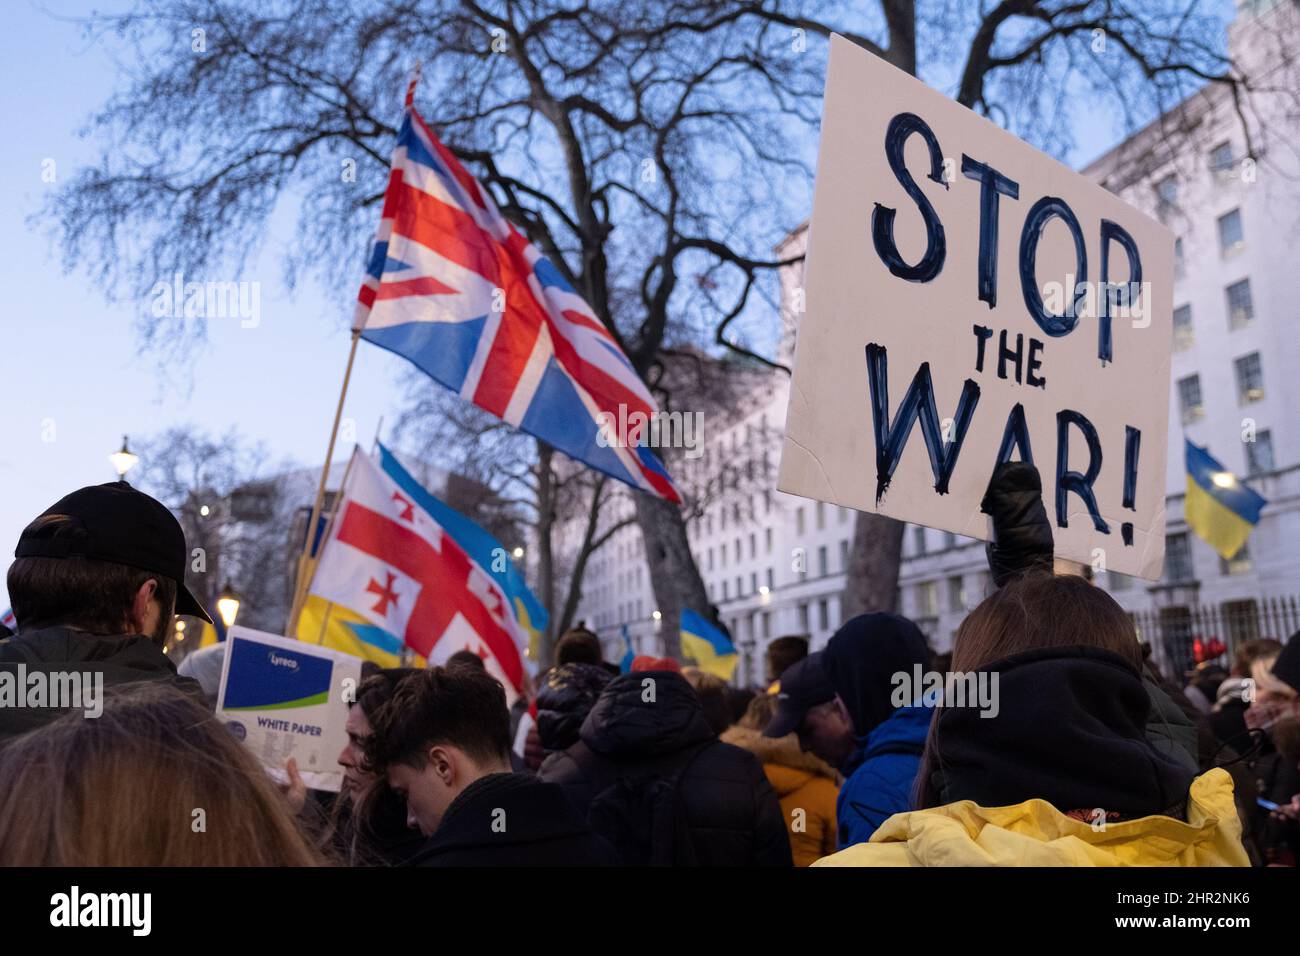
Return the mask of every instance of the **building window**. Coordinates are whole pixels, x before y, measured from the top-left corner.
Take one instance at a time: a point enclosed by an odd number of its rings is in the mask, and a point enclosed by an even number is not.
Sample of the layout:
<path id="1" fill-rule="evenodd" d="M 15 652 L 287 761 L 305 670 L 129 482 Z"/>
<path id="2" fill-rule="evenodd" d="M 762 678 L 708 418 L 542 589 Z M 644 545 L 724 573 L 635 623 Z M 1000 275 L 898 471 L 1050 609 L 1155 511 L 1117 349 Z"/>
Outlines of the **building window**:
<path id="1" fill-rule="evenodd" d="M 722 582 L 722 597 L 724 601 L 729 600 L 728 582 L 724 579 Z"/>
<path id="2" fill-rule="evenodd" d="M 1165 578 L 1167 582 L 1176 583 L 1192 581 L 1194 577 L 1192 557 L 1189 537 L 1186 531 L 1168 535 L 1166 539 L 1166 551 Z"/>
<path id="3" fill-rule="evenodd" d="M 1220 558 L 1220 572 L 1222 576 L 1229 576 L 1248 573 L 1252 570 L 1252 562 L 1247 541 L 1231 559 Z"/>
<path id="4" fill-rule="evenodd" d="M 757 580 L 757 572 L 751 572 L 750 579 L 750 593 L 756 593 L 758 589 Z"/>
<path id="5" fill-rule="evenodd" d="M 736 597 L 739 599 L 743 594 L 743 578 L 739 574 L 736 578 Z"/>
<path id="6" fill-rule="evenodd" d="M 926 541 L 925 528 L 916 525 L 913 529 L 914 550 L 916 555 L 926 555 Z"/>
<path id="7" fill-rule="evenodd" d="M 1157 217 L 1163 221 L 1177 208 L 1178 194 L 1177 181 L 1175 176 L 1169 175 L 1157 182 L 1155 186 L 1157 213 Z"/>
<path id="8" fill-rule="evenodd" d="M 1177 385 L 1182 419 L 1184 424 L 1192 423 L 1201 419 L 1204 414 L 1200 384 L 1198 375 L 1191 375 L 1178 381 Z"/>
<path id="9" fill-rule="evenodd" d="M 771 527 L 765 528 L 765 550 L 767 554 L 771 554 L 773 547 L 773 531 Z"/>
<path id="10" fill-rule="evenodd" d="M 770 592 L 774 587 L 774 570 L 770 567 L 766 569 L 766 584 Z"/>
<path id="11" fill-rule="evenodd" d="M 1262 377 L 1262 368 L 1259 353 L 1255 352 L 1238 358 L 1234 362 L 1237 383 L 1239 404 L 1247 404 L 1261 400 L 1264 396 L 1264 389 Z"/>
<path id="12" fill-rule="evenodd" d="M 770 612 L 763 612 L 761 616 L 762 632 L 762 637 L 766 639 L 770 637 L 771 628 L 770 625 Z"/>
<path id="13" fill-rule="evenodd" d="M 944 549 L 951 549 L 956 547 L 957 541 L 956 534 L 949 531 L 944 531 Z"/>
<path id="14" fill-rule="evenodd" d="M 805 530 L 804 509 L 800 506 L 796 511 L 796 534 L 803 535 Z"/>
<path id="15" fill-rule="evenodd" d="M 1110 591 L 1124 591 L 1129 590 L 1132 584 L 1133 578 L 1128 575 L 1113 571 L 1107 571 L 1107 575 L 1108 587 Z"/>
<path id="16" fill-rule="evenodd" d="M 809 623 L 809 607 L 807 603 L 803 602 L 798 605 L 798 611 L 799 627 L 802 632 L 806 633 L 810 630 Z"/>
<path id="17" fill-rule="evenodd" d="M 930 581 L 921 583 L 916 586 L 916 593 L 917 617 L 923 618 L 928 617 L 934 617 L 938 615 L 938 588 L 936 582 Z"/>
<path id="18" fill-rule="evenodd" d="M 1246 641 L 1260 638 L 1260 616 L 1258 603 L 1252 599 L 1245 600 L 1229 601 L 1221 605 L 1221 614 L 1225 624 L 1230 648 L 1234 648 Z"/>
<path id="19" fill-rule="evenodd" d="M 749 546 L 750 558 L 753 559 L 756 557 L 756 552 L 757 548 L 756 543 L 756 534 L 752 532 L 749 536 Z"/>
<path id="20" fill-rule="evenodd" d="M 1270 430 L 1265 429 L 1257 432 L 1254 441 L 1246 442 L 1246 456 L 1249 475 L 1257 475 L 1273 471 L 1276 468 Z"/>
<path id="21" fill-rule="evenodd" d="M 849 543 L 848 539 L 842 539 L 839 544 L 840 561 L 841 571 L 847 573 L 849 565 Z"/>
<path id="22" fill-rule="evenodd" d="M 1182 351 L 1192 346 L 1194 342 L 1191 307 L 1190 305 L 1184 305 L 1176 308 L 1173 313 L 1173 348 L 1177 351 Z"/>
<path id="23" fill-rule="evenodd" d="M 818 612 L 819 628 L 822 630 L 830 629 L 828 600 L 824 599 L 818 600 Z"/>
<path id="24" fill-rule="evenodd" d="M 1233 153 L 1233 147 L 1229 141 L 1224 141 L 1213 148 L 1210 153 L 1209 160 L 1209 166 L 1216 179 L 1221 181 L 1231 178 L 1235 170 L 1236 162 Z"/>
<path id="25" fill-rule="evenodd" d="M 964 612 L 966 608 L 966 602 L 963 577 L 959 576 L 948 577 L 949 610 L 953 612 Z"/>
<path id="26" fill-rule="evenodd" d="M 852 509 L 841 507 L 839 510 L 840 524 L 846 524 Z"/>
<path id="27" fill-rule="evenodd" d="M 1179 237 L 1175 239 L 1174 256 L 1174 272 L 1176 278 L 1182 278 L 1186 273 L 1186 264 L 1185 260 L 1183 239 Z"/>
<path id="28" fill-rule="evenodd" d="M 1243 279 L 1228 286 L 1225 290 L 1230 331 L 1241 328 L 1251 323 L 1254 317 L 1253 303 L 1249 279 Z"/>
<path id="29" fill-rule="evenodd" d="M 825 576 L 829 574 L 828 549 L 825 545 L 818 548 L 818 572 L 819 576 Z"/>
<path id="30" fill-rule="evenodd" d="M 817 530 L 823 530 L 825 526 L 825 503 L 818 501 L 815 506 L 815 510 L 816 526 Z"/>
<path id="31" fill-rule="evenodd" d="M 1244 244 L 1244 234 L 1240 210 L 1234 210 L 1218 218 L 1218 231 L 1221 254 L 1226 257 L 1238 251 Z"/>

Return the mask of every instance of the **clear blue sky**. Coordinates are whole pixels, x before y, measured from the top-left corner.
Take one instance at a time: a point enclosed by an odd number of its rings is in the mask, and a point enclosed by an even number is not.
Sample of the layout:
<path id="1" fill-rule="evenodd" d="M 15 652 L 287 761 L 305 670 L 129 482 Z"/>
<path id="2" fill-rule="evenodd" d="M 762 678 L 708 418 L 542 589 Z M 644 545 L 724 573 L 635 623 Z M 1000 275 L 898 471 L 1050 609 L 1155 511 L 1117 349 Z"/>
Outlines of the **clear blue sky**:
<path id="1" fill-rule="evenodd" d="M 266 442 L 273 458 L 313 464 L 321 462 L 346 356 L 352 302 L 303 285 L 291 296 L 275 282 L 262 285 L 261 326 L 243 330 L 235 319 L 210 322 L 208 346 L 183 365 L 161 369 L 156 355 L 139 355 L 134 310 L 148 305 L 113 305 L 80 271 L 64 274 L 62 257 L 49 236 L 26 222 L 52 187 L 42 181 L 42 162 L 54 159 L 59 182 L 96 157 L 97 145 L 75 134 L 119 81 L 106 50 L 85 44 L 76 25 L 49 15 L 85 15 L 92 4 L 47 0 L 43 7 L 21 0 L 5 8 L 5 29 L 0 32 L 0 89 L 4 90 L 6 144 L 0 155 L 0 271 L 8 297 L 0 324 L 4 374 L 0 442 L 0 568 L 6 568 L 20 529 L 61 495 L 80 486 L 114 479 L 107 456 L 118 448 L 123 433 L 144 438 L 175 424 L 191 423 L 213 434 L 235 427 L 249 440 Z M 405 363 L 389 354 L 361 344 L 345 415 L 355 420 L 357 437 L 368 445 L 381 416 L 392 426 L 402 392 L 395 382 Z M 254 273 L 261 277 L 280 275 L 276 250 L 293 239 L 287 223 L 274 230 Z M 1113 139 L 1113 130 L 1080 137 L 1093 145 Z M 1092 147 L 1075 159 L 1089 160 L 1103 150 Z M 9 606 L 0 577 L 0 609 Z M 55 440 L 42 440 L 52 423 Z"/>

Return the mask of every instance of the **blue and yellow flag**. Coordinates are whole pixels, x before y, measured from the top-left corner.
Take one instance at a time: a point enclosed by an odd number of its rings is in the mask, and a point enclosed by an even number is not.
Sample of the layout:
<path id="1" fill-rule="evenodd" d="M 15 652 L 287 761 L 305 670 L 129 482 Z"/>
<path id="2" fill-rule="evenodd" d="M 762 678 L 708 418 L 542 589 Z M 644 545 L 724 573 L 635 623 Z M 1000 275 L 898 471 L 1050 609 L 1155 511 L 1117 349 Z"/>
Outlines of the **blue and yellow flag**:
<path id="1" fill-rule="evenodd" d="M 1204 449 L 1186 440 L 1187 488 L 1185 502 L 1185 519 L 1188 525 L 1227 561 L 1235 556 L 1245 543 L 1253 526 L 1258 523 L 1261 511 L 1267 502 L 1263 497 L 1244 485 Z"/>
<path id="2" fill-rule="evenodd" d="M 691 609 L 685 608 L 681 611 L 680 634 L 683 655 L 694 663 L 699 669 L 728 681 L 732 680 L 738 661 L 738 655 L 734 646 L 724 633 Z"/>
<path id="3" fill-rule="evenodd" d="M 402 640 L 397 636 L 371 623 L 363 616 L 317 595 L 308 595 L 301 611 L 295 636 L 298 640 L 338 650 L 386 668 L 401 666 Z M 424 667 L 424 659 L 417 656 L 409 662 L 409 666 Z"/>

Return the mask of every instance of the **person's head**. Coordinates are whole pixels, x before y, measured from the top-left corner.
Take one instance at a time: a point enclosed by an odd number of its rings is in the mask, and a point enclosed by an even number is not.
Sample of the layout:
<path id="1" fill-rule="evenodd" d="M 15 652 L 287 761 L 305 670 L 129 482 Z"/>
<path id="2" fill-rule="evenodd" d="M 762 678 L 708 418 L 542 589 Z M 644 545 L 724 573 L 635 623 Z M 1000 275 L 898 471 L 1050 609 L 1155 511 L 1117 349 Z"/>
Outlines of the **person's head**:
<path id="1" fill-rule="evenodd" d="M 388 702 L 371 719 L 373 732 L 364 745 L 367 763 L 378 773 L 385 773 L 389 785 L 407 800 L 408 821 L 426 835 L 433 835 L 452 801 L 472 783 L 488 774 L 509 771 L 510 719 L 503 686 L 485 671 L 470 667 L 444 667 L 420 671 L 400 681 Z"/>
<path id="2" fill-rule="evenodd" d="M 181 527 L 165 506 L 124 482 L 85 487 L 64 497 L 31 522 L 20 536 L 7 580 L 11 602 L 20 632 L 61 625 L 101 635 L 140 634 L 162 644 L 176 612 L 212 620 L 182 582 L 189 557 Z"/>
<path id="3" fill-rule="evenodd" d="M 1279 654 L 1283 646 L 1280 642 L 1270 638 L 1253 638 L 1238 644 L 1233 659 L 1232 676 L 1246 678 L 1251 676 L 1255 659 L 1262 657 L 1274 657 Z"/>
<path id="4" fill-rule="evenodd" d="M 739 723 L 747 712 L 749 704 L 758 694 L 754 689 L 733 687 L 728 685 L 725 690 L 726 699 L 730 717 L 730 722 L 734 724 Z"/>
<path id="5" fill-rule="evenodd" d="M 343 795 L 355 800 L 377 779 L 365 761 L 365 741 L 373 734 L 372 718 L 389 699 L 400 681 L 406 677 L 419 672 L 416 668 L 372 669 L 358 687 L 355 700 L 349 707 L 345 727 L 347 742 L 336 760 L 344 768 Z"/>
<path id="6" fill-rule="evenodd" d="M 771 721 L 776 711 L 776 699 L 774 694 L 756 694 L 751 698 L 744 714 L 737 722 L 739 726 L 752 730 L 763 731 Z"/>
<path id="7" fill-rule="evenodd" d="M 1076 575 L 1031 574 L 1013 580 L 983 600 L 960 625 L 954 641 L 951 668 L 953 673 L 972 675 L 1009 658 L 1037 651 L 1101 651 L 1119 659 L 1115 673 L 1130 672 L 1133 679 L 1143 674 L 1144 654 L 1131 619 L 1107 592 Z M 939 726 L 945 710 L 936 706 L 917 778 L 916 805 L 923 808 L 944 803 L 933 775 L 941 764 Z M 990 720 L 975 715 L 975 731 L 992 731 L 996 719 L 1016 724 L 1022 717 L 1008 701 L 1004 682 L 998 715 Z M 1138 685 L 1124 688 L 1123 694 L 1137 693 L 1145 707 L 1146 695 Z M 975 713 L 974 709 L 958 709 L 958 714 Z M 1120 709 L 1117 685 L 1115 709 Z"/>
<path id="8" fill-rule="evenodd" d="M 719 677 L 705 672 L 696 667 L 686 667 L 681 670 L 682 675 L 692 687 L 700 699 L 706 720 L 715 734 L 721 734 L 731 724 L 730 711 L 726 696 L 727 683 Z"/>
<path id="9" fill-rule="evenodd" d="M 466 666 L 475 667 L 481 670 L 486 670 L 485 665 L 483 660 L 480 656 L 469 650 L 461 650 L 455 652 L 449 656 L 446 662 L 446 666 Z"/>
<path id="10" fill-rule="evenodd" d="M 809 653 L 809 640 L 806 636 L 788 635 L 776 638 L 768 646 L 765 653 L 766 663 L 766 681 L 769 685 L 779 680 L 782 674 L 796 663 L 807 657 Z"/>
<path id="11" fill-rule="evenodd" d="M 556 664 L 578 663 L 597 664 L 601 663 L 603 655 L 601 645 L 597 635 L 584 627 L 579 626 L 571 629 L 562 636 L 556 646 Z"/>
<path id="12" fill-rule="evenodd" d="M 1109 594 L 1077 575 L 1027 575 L 997 590 L 974 609 L 959 627 L 953 647 L 952 671 L 962 673 L 975 672 L 990 663 L 1029 650 L 1078 646 L 1097 648 L 1118 655 L 1139 674 L 1143 668 L 1143 654 L 1131 619 Z"/>
<path id="13" fill-rule="evenodd" d="M 256 759 L 213 715 L 178 689 L 166 684 L 137 683 L 107 692 L 102 715 L 92 720 L 75 711 L 8 743 L 0 752 L 0 866 L 257 866 L 312 865 L 320 861 L 299 830 L 283 796 Z"/>
<path id="14" fill-rule="evenodd" d="M 822 668 L 852 726 L 852 735 L 864 739 L 878 726 L 893 716 L 899 707 L 897 677 L 901 674 L 910 676 L 929 665 L 932 656 L 924 636 L 915 623 L 897 614 L 876 612 L 856 616 L 845 622 L 829 640 L 823 653 Z M 919 692 L 918 688 L 904 704 L 911 705 Z"/>
<path id="15" fill-rule="evenodd" d="M 852 754 L 854 747 L 853 726 L 843 702 L 838 697 L 824 670 L 824 652 L 817 652 L 797 662 L 780 675 L 780 691 L 775 696 L 774 714 L 763 729 L 765 737 L 780 738 L 795 732 L 801 748 L 836 766 L 842 765 Z"/>

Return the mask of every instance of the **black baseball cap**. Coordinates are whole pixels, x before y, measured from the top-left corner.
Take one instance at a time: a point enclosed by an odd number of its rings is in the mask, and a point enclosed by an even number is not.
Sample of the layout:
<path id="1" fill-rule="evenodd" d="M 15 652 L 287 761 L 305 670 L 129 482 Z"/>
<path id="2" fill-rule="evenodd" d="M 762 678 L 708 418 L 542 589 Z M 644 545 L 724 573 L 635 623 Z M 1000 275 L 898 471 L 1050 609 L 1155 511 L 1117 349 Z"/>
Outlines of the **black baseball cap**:
<path id="1" fill-rule="evenodd" d="M 212 619 L 183 583 L 188 553 L 183 531 L 178 521 L 162 503 L 122 481 L 80 488 L 56 502 L 21 533 L 14 557 L 85 558 L 128 566 L 169 578 L 177 585 L 176 613 L 197 617 L 211 623 Z M 53 515 L 63 516 L 71 520 L 71 525 L 36 527 L 40 519 Z"/>
<path id="2" fill-rule="evenodd" d="M 808 711 L 833 699 L 836 693 L 825 673 L 823 666 L 823 652 L 818 651 L 790 666 L 780 677 L 776 711 L 764 731 L 764 736 L 774 738 L 783 737 L 793 732 L 799 727 Z"/>

